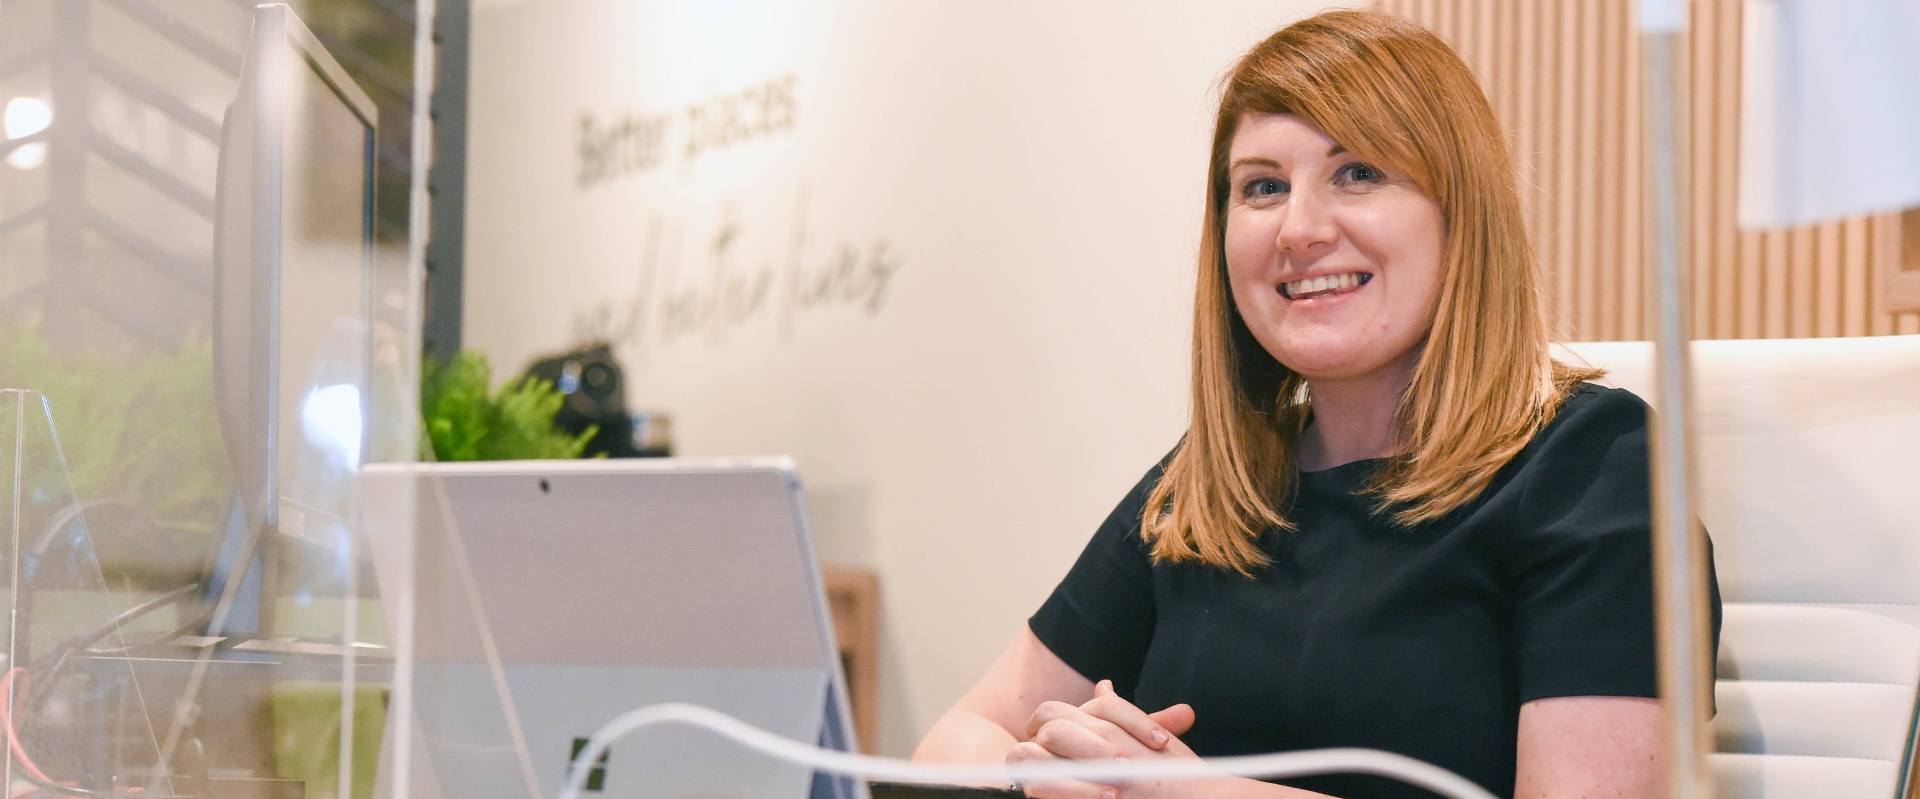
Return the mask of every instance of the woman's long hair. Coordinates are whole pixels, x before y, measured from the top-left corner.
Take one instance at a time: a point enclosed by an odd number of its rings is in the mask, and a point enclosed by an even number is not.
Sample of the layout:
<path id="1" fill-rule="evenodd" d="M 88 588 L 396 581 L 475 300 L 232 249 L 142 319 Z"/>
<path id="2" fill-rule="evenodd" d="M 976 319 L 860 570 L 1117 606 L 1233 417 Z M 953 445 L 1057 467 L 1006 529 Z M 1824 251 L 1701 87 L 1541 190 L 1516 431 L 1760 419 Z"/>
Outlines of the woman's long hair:
<path id="1" fill-rule="evenodd" d="M 1468 66 L 1436 35 L 1403 19 L 1371 11 L 1331 11 L 1292 24 L 1253 47 L 1226 76 L 1213 136 L 1198 265 L 1193 339 L 1192 416 L 1187 435 L 1168 463 L 1143 512 L 1142 531 L 1157 561 L 1195 560 L 1248 574 L 1267 562 L 1256 541 L 1266 528 L 1293 529 L 1283 512 L 1297 486 L 1299 437 L 1306 424 L 1311 401 L 1304 378 L 1276 361 L 1253 337 L 1233 302 L 1223 248 L 1228 198 L 1228 151 L 1243 114 L 1284 113 L 1299 117 L 1360 157 L 1403 172 L 1440 205 L 1444 222 L 1443 274 L 1432 325 L 1398 412 L 1397 454 L 1375 473 L 1371 489 L 1394 522 L 1409 527 L 1440 518 L 1479 495 L 1507 462 L 1548 422 L 1572 385 L 1600 374 L 1552 361 L 1538 269 L 1525 228 L 1509 154 L 1499 123 Z"/>

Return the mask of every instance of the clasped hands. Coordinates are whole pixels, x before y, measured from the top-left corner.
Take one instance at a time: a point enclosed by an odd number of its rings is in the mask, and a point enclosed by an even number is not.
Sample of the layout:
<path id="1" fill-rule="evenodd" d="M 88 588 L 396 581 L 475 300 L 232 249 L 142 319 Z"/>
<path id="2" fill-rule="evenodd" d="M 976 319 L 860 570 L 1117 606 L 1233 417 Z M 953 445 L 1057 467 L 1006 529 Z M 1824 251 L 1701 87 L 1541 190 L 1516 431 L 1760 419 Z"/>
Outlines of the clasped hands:
<path id="1" fill-rule="evenodd" d="M 1178 737 L 1192 727 L 1195 716 L 1191 706 L 1180 704 L 1149 714 L 1117 695 L 1110 680 L 1099 681 L 1090 700 L 1079 706 L 1052 700 L 1038 706 L 1028 722 L 1025 741 L 1015 743 L 1004 760 L 1010 764 L 1058 760 L 1105 761 L 1163 758 L 1198 758 Z M 1192 781 L 1154 781 L 1107 785 L 1081 781 L 1058 781 L 1024 785 L 1027 795 L 1039 799 L 1139 799 L 1177 795 L 1169 790 L 1174 786 L 1197 787 Z"/>

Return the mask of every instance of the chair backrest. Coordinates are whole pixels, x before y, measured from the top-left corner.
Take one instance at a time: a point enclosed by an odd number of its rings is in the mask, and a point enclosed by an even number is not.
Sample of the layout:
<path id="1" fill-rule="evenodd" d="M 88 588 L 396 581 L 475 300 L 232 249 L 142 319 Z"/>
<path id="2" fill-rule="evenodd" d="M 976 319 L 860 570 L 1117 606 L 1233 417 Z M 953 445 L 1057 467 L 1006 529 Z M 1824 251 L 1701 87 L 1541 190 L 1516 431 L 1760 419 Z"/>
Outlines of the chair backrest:
<path id="1" fill-rule="evenodd" d="M 1721 795 L 1751 797 L 1900 797 L 1909 789 L 1920 669 L 1920 336 L 1794 340 L 1699 341 L 1691 349 L 1698 514 L 1713 538 L 1725 612 L 1719 659 L 1713 764 Z M 1648 341 L 1562 344 L 1562 359 L 1609 369 L 1605 382 L 1653 399 L 1653 347 Z"/>

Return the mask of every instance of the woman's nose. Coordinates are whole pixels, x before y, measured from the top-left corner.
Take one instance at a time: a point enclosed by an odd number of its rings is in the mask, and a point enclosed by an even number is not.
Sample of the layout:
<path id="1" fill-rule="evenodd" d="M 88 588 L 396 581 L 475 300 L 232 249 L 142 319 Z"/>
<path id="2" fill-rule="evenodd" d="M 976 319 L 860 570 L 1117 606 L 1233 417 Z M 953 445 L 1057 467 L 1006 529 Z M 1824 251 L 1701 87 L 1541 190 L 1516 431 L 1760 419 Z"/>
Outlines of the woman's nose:
<path id="1" fill-rule="evenodd" d="M 1305 254 L 1323 245 L 1331 245 L 1338 236 L 1326 199 L 1310 191 L 1297 191 L 1287 198 L 1275 243 L 1282 252 Z"/>

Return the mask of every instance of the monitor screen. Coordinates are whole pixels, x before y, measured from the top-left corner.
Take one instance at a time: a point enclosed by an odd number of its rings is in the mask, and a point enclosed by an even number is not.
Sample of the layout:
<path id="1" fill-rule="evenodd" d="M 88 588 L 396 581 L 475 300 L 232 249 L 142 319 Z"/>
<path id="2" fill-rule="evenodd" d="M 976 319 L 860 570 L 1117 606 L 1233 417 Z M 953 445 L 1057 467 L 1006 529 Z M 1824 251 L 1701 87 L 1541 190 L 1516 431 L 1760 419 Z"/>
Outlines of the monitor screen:
<path id="1" fill-rule="evenodd" d="M 297 48 L 286 76 L 280 218 L 279 299 L 274 481 L 278 496 L 278 531 L 290 537 L 326 541 L 346 533 L 344 521 L 351 514 L 352 478 L 359 465 L 365 437 L 365 393 L 368 383 L 372 126 L 330 85 L 319 62 Z"/>

